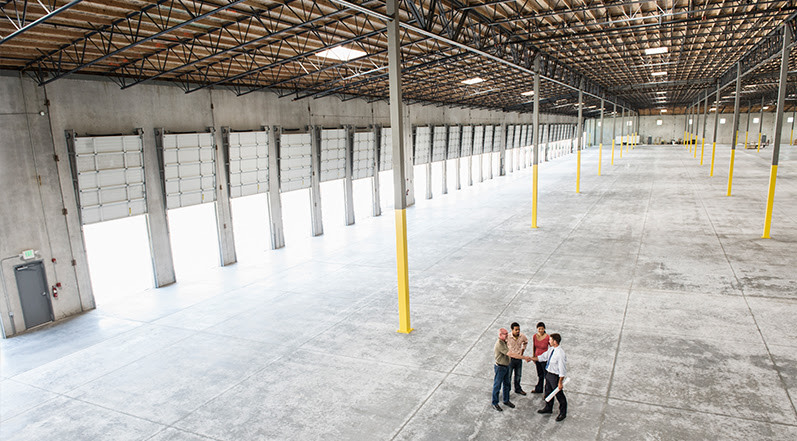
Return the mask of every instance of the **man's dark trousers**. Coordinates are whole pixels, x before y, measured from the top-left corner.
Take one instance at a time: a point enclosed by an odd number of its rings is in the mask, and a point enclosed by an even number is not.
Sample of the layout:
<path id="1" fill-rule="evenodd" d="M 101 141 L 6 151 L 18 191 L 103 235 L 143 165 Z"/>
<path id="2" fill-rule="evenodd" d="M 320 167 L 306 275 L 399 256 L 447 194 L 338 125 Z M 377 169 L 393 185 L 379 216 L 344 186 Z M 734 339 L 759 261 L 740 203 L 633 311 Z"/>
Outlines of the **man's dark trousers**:
<path id="1" fill-rule="evenodd" d="M 546 374 L 545 366 L 545 362 L 536 361 L 534 362 L 536 369 L 538 378 L 538 382 L 535 387 L 534 392 L 539 393 L 543 392 L 544 388 L 544 382 Z"/>
<path id="2" fill-rule="evenodd" d="M 492 395 L 492 404 L 496 406 L 499 402 L 499 392 L 503 385 L 503 402 L 506 403 L 510 401 L 509 396 L 510 392 L 510 388 L 509 367 L 496 364 L 494 368 L 495 374 Z"/>
<path id="3" fill-rule="evenodd" d="M 547 371 L 545 379 L 545 390 L 544 395 L 546 399 L 558 386 L 559 376 Z M 567 402 L 564 391 L 560 391 L 555 396 L 559 403 L 559 415 L 567 415 Z M 553 404 L 554 400 L 546 402 L 545 410 L 550 412 L 553 408 Z"/>
<path id="4" fill-rule="evenodd" d="M 522 366 L 523 360 L 511 358 L 509 367 L 510 371 L 509 373 L 510 379 L 514 378 L 514 389 L 517 394 L 522 391 L 521 383 L 522 371 Z"/>

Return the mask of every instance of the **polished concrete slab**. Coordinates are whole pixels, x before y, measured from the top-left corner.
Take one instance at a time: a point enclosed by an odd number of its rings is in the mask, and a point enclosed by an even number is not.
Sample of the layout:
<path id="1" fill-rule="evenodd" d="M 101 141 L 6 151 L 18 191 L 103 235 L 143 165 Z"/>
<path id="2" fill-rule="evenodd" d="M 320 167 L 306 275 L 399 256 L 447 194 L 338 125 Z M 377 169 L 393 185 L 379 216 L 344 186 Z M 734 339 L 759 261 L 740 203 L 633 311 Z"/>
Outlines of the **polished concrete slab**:
<path id="1" fill-rule="evenodd" d="M 0 440 L 198 440 L 383 439 L 570 440 L 797 439 L 797 272 L 797 203 L 797 151 L 785 145 L 780 167 L 771 240 L 761 240 L 770 150 L 737 152 L 733 196 L 727 197 L 729 147 L 719 147 L 714 177 L 681 146 L 640 146 L 597 173 L 597 149 L 584 151 L 581 193 L 575 193 L 575 156 L 562 157 L 541 165 L 538 230 L 530 229 L 530 168 L 429 199 L 408 209 L 412 334 L 398 334 L 393 216 L 365 219 L 339 233 L 306 240 L 166 288 L 134 294 L 98 293 L 98 309 L 66 322 L 0 342 Z M 511 395 L 516 408 L 499 413 L 491 408 L 492 350 L 498 329 L 516 321 L 530 333 L 538 320 L 562 335 L 570 370 L 568 418 L 562 422 L 537 414 L 541 397 Z M 537 378 L 528 364 L 522 377 L 528 391 Z"/>

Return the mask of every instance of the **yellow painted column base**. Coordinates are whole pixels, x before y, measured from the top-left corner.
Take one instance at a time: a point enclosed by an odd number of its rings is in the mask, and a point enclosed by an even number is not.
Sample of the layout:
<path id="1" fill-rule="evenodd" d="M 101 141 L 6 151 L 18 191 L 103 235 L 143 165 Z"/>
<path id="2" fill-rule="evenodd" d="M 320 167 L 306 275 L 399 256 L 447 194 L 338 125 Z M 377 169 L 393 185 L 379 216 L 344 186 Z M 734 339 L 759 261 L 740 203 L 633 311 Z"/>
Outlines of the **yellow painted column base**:
<path id="1" fill-rule="evenodd" d="M 397 332 L 408 334 L 413 330 L 410 325 L 409 290 L 408 265 L 407 238 L 406 213 L 406 209 L 395 209 L 396 233 L 397 270 L 398 278 L 398 298 L 399 320 L 400 327 Z"/>
<path id="2" fill-rule="evenodd" d="M 602 160 L 602 150 L 603 144 L 601 143 L 603 142 L 599 143 L 599 155 L 598 172 L 598 176 L 602 175 L 601 174 Z"/>
<path id="3" fill-rule="evenodd" d="M 771 226 L 772 214 L 774 203 L 774 197 L 778 165 L 772 165 L 771 169 L 767 201 L 766 207 L 765 222 L 764 229 L 762 237 L 764 239 L 770 239 L 770 230 Z"/>
<path id="4" fill-rule="evenodd" d="M 694 155 L 695 160 L 697 157 L 697 150 L 696 146 L 697 142 L 697 137 L 695 138 Z"/>
<path id="5" fill-rule="evenodd" d="M 735 149 L 731 149 L 730 163 L 729 174 L 727 192 L 727 196 L 731 196 L 732 192 L 732 185 L 733 173 L 735 158 Z"/>
<path id="6" fill-rule="evenodd" d="M 538 194 L 538 164 L 533 164 L 532 168 L 533 172 L 532 198 L 532 224 L 531 228 L 537 228 L 537 216 Z"/>
<path id="7" fill-rule="evenodd" d="M 577 173 L 576 192 L 580 194 L 580 185 L 581 165 L 581 150 L 578 150 L 577 155 Z"/>
<path id="8" fill-rule="evenodd" d="M 759 133 L 758 138 L 757 148 L 757 152 L 760 152 L 761 140 L 761 133 Z"/>
<path id="9" fill-rule="evenodd" d="M 713 176 L 714 166 L 716 147 L 716 142 L 713 142 L 712 145 L 711 163 L 710 166 L 710 176 L 714 177 Z"/>
<path id="10" fill-rule="evenodd" d="M 705 142 L 705 138 L 702 138 L 701 150 L 700 159 L 700 164 L 702 167 L 704 159 Z"/>
<path id="11" fill-rule="evenodd" d="M 615 147 L 615 141 L 613 138 L 612 142 L 611 157 L 611 165 L 614 165 Z"/>

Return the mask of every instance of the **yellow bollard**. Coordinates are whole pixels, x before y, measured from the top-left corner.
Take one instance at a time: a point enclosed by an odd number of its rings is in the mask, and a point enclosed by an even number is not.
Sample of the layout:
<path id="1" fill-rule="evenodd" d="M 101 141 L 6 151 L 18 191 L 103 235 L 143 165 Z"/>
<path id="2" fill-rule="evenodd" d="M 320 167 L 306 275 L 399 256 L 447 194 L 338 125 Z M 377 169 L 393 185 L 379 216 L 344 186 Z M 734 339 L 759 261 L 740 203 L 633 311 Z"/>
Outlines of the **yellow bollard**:
<path id="1" fill-rule="evenodd" d="M 703 163 L 704 155 L 705 142 L 705 138 L 702 138 L 701 152 L 700 159 L 700 164 L 702 167 Z"/>
<path id="2" fill-rule="evenodd" d="M 580 193 L 580 174 L 581 164 L 581 150 L 578 150 L 577 155 L 577 172 L 576 193 Z"/>
<path id="3" fill-rule="evenodd" d="M 767 201 L 766 207 L 765 222 L 764 230 L 762 238 L 766 239 L 770 239 L 770 232 L 774 199 L 775 186 L 777 173 L 777 165 L 772 165 L 771 169 Z"/>
<path id="4" fill-rule="evenodd" d="M 622 159 L 623 155 L 623 147 L 625 140 L 625 135 L 621 136 L 621 142 L 619 152 L 620 150 L 620 159 Z"/>
<path id="5" fill-rule="evenodd" d="M 408 334 L 413 330 L 410 325 L 409 292 L 408 267 L 407 239 L 406 216 L 406 209 L 395 209 L 396 229 L 398 288 L 398 302 L 400 327 L 397 332 Z"/>
<path id="6" fill-rule="evenodd" d="M 757 152 L 760 152 L 761 140 L 761 134 L 760 131 L 758 135 Z"/>
<path id="7" fill-rule="evenodd" d="M 745 136 L 745 140 L 743 148 L 744 146 L 745 150 L 747 145 L 748 139 L 748 132 L 746 130 Z M 737 138 L 738 140 L 738 137 Z"/>
<path id="8" fill-rule="evenodd" d="M 697 156 L 697 151 L 696 146 L 695 144 L 694 153 L 694 157 L 696 160 Z M 697 142 L 697 139 L 696 140 Z"/>

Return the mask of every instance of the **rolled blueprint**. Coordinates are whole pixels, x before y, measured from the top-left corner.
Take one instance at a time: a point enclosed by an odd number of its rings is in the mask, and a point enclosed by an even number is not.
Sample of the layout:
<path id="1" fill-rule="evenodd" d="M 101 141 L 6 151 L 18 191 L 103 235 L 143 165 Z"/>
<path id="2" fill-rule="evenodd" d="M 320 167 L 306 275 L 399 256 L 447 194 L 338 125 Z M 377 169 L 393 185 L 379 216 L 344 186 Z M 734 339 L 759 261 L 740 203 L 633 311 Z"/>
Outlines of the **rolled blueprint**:
<path id="1" fill-rule="evenodd" d="M 558 386 L 552 393 L 548 395 L 545 399 L 546 402 L 550 402 L 556 395 L 561 390 Z M 563 386 L 567 385 L 571 378 L 567 377 L 563 380 Z"/>

